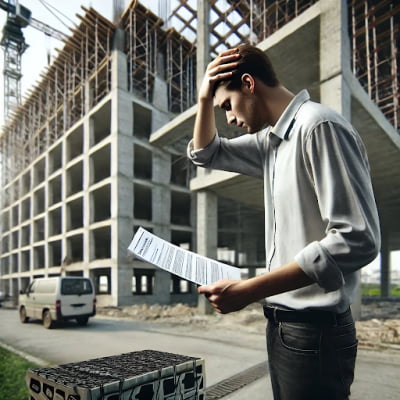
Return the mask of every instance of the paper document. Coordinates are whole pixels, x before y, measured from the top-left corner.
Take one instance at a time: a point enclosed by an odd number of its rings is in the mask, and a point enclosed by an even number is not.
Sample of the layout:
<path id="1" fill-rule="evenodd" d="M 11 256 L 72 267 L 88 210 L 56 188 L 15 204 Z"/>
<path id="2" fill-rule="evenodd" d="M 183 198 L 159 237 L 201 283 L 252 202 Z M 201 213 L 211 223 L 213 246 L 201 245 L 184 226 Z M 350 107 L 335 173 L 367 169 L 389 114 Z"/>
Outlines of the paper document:
<path id="1" fill-rule="evenodd" d="M 140 227 L 134 236 L 132 241 L 127 249 L 138 258 L 185 279 L 200 285 L 207 285 L 221 279 L 241 279 L 240 274 L 240 269 L 197 254 L 172 244 L 162 239 Z"/>

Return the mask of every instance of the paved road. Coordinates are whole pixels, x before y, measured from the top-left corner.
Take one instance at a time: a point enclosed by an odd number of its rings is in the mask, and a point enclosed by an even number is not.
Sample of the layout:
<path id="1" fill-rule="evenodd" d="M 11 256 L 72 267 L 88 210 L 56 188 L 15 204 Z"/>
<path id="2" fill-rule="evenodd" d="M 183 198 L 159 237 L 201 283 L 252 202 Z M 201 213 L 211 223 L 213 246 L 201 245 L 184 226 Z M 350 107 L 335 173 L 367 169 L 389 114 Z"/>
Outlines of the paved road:
<path id="1" fill-rule="evenodd" d="M 258 363 L 266 359 L 264 339 L 263 335 L 233 333 L 226 334 L 220 331 L 218 337 L 214 337 L 213 331 L 207 330 L 194 331 L 191 327 L 169 327 L 162 324 L 155 324 L 124 320 L 105 319 L 98 317 L 91 319 L 86 327 L 79 327 L 75 322 L 70 322 L 60 329 L 45 330 L 39 321 L 35 321 L 24 324 L 19 323 L 17 310 L 0 309 L 0 341 L 48 362 L 53 365 L 70 362 L 75 362 L 100 357 L 147 349 L 156 350 L 196 357 L 200 357 L 206 359 L 206 368 L 207 386 L 212 385 Z"/>
<path id="2" fill-rule="evenodd" d="M 161 324 L 121 320 L 114 320 L 97 317 L 93 318 L 86 327 L 80 327 L 71 322 L 56 330 L 45 330 L 39 321 L 34 321 L 27 324 L 20 324 L 16 310 L 0 309 L 0 342 L 41 359 L 53 365 L 147 349 L 163 351 L 204 358 L 206 363 L 206 381 L 207 387 L 215 384 L 255 365 L 265 361 L 265 343 L 263 333 L 257 334 L 217 330 L 208 327 L 203 329 L 188 326 L 174 327 Z M 400 354 L 388 352 L 379 352 L 360 350 L 357 365 L 352 400 L 398 400 L 400 391 Z M 272 396 L 268 377 L 264 377 L 224 398 L 234 400 L 271 400 Z"/>

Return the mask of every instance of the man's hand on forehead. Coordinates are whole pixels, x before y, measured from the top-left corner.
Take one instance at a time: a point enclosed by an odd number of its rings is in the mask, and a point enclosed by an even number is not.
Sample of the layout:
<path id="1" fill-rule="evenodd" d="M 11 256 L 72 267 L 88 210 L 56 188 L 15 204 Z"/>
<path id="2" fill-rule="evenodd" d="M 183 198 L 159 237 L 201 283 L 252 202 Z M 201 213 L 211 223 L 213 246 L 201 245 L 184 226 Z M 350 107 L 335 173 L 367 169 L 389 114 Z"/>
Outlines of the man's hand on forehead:
<path id="1" fill-rule="evenodd" d="M 209 73 L 214 75 L 218 80 L 222 79 L 226 79 L 230 77 L 233 73 L 238 64 L 238 59 L 241 57 L 239 53 L 237 48 L 233 48 L 235 49 L 230 49 L 220 53 L 209 65 L 207 69 Z"/>
<path id="2" fill-rule="evenodd" d="M 239 53 L 237 48 L 233 48 L 222 52 L 212 61 L 208 65 L 199 92 L 199 100 L 204 99 L 213 99 L 215 86 L 219 81 L 224 80 L 231 78 L 234 72 L 238 65 L 238 61 L 241 57 Z"/>

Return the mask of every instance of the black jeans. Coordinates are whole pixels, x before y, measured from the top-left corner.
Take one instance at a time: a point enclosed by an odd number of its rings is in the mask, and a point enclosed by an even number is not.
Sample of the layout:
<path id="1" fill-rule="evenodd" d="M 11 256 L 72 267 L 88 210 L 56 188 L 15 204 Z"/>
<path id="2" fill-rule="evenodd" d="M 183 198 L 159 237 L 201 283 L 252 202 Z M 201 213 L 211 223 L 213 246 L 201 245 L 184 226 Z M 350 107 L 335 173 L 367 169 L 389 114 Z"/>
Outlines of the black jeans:
<path id="1" fill-rule="evenodd" d="M 267 328 L 267 343 L 268 357 L 274 400 L 341 400 L 348 399 L 350 392 L 350 387 L 353 381 L 357 347 L 355 325 L 350 310 L 338 318 L 336 324 L 324 325 L 309 323 L 281 322 L 269 320 Z"/>

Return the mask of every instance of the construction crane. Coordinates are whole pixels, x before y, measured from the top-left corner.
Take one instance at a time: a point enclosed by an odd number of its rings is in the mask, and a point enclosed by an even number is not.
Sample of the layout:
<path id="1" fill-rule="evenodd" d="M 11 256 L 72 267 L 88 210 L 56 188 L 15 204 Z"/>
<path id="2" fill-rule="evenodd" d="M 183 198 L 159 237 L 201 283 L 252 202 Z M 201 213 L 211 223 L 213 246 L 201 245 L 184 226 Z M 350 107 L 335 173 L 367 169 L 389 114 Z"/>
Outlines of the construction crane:
<path id="1" fill-rule="evenodd" d="M 10 0 L 6 1 L 0 0 L 0 8 L 7 12 L 7 19 L 4 27 L 0 45 L 4 50 L 4 67 L 3 71 L 4 77 L 4 118 L 7 119 L 13 109 L 17 107 L 21 102 L 21 80 L 22 76 L 21 65 L 21 58 L 28 46 L 23 35 L 22 28 L 30 26 L 46 34 L 59 40 L 65 40 L 67 35 L 38 20 L 32 18 L 31 11 L 19 3 L 18 0 Z"/>

